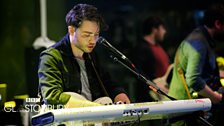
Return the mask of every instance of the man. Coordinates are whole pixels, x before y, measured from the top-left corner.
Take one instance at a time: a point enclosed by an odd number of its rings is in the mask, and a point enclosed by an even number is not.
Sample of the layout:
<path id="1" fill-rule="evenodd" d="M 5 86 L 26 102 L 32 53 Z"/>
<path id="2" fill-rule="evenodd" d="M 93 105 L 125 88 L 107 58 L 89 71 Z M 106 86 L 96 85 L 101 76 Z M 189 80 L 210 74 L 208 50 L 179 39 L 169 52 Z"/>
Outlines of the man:
<path id="1" fill-rule="evenodd" d="M 160 45 L 159 43 L 163 41 L 166 33 L 166 31 L 164 23 L 159 17 L 149 17 L 143 21 L 142 28 L 142 34 L 139 42 L 134 52 L 134 62 L 141 73 L 149 79 L 151 80 L 164 75 L 169 65 L 169 58 L 165 51 L 164 50 Z M 161 98 L 154 93 L 156 92 L 151 91 L 147 85 L 147 84 L 144 83 L 139 81 L 137 83 L 136 95 L 137 95 L 136 101 L 139 102 L 148 102 L 160 99 Z M 158 125 L 162 126 L 163 124 L 162 120 L 152 120 L 148 121 L 145 121 L 140 124 L 143 125 L 147 125 L 158 126 Z"/>
<path id="2" fill-rule="evenodd" d="M 212 90 L 217 90 L 220 85 L 218 68 L 216 64 L 215 53 L 214 55 L 213 49 L 215 45 L 214 40 L 223 40 L 224 34 L 224 6 L 221 4 L 217 4 L 212 6 L 204 13 L 204 25 L 195 29 L 192 33 L 189 34 L 186 38 L 180 45 L 177 50 L 175 58 L 173 74 L 169 91 L 169 95 L 177 99 L 187 99 L 192 98 L 192 94 L 196 92 L 202 97 L 210 98 L 210 99 L 214 104 L 218 103 L 222 100 L 222 96 Z M 184 125 L 183 123 L 178 125 Z"/>
<path id="3" fill-rule="evenodd" d="M 123 88 L 116 86 L 111 82 L 107 75 L 102 72 L 98 63 L 95 58 L 94 51 L 93 51 L 95 46 L 101 30 L 106 26 L 103 19 L 95 7 L 91 5 L 83 4 L 78 4 L 71 9 L 66 16 L 66 21 L 68 28 L 68 34 L 60 41 L 40 54 L 40 61 L 38 73 L 39 79 L 39 94 L 45 104 L 58 105 L 64 105 L 69 108 L 101 105 L 93 102 L 97 98 L 109 95 L 113 100 L 115 102 L 121 101 L 127 103 L 131 103 L 125 92 Z M 81 100 L 77 97 L 75 97 L 71 92 L 73 92 L 82 96 L 88 100 Z"/>
<path id="4" fill-rule="evenodd" d="M 149 17 L 143 22 L 142 27 L 142 34 L 140 42 L 137 47 L 135 51 L 135 57 L 134 61 L 136 65 L 144 75 L 151 79 L 151 80 L 164 75 L 169 65 L 169 58 L 168 56 L 162 47 L 161 47 L 159 43 L 163 41 L 166 33 L 166 28 L 165 30 L 164 22 L 158 17 Z M 137 87 L 139 92 L 137 93 L 138 95 L 137 101 L 142 102 L 148 102 L 153 100 L 149 95 L 149 89 L 147 85 L 145 84 L 139 83 Z"/>

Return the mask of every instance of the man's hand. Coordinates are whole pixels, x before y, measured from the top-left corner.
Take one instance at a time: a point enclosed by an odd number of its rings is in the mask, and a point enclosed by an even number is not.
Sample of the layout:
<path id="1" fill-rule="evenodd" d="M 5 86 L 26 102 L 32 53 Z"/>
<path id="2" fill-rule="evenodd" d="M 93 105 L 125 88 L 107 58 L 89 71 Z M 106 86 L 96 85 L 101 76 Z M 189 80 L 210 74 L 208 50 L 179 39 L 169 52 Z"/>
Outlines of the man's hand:
<path id="1" fill-rule="evenodd" d="M 115 104 L 117 102 L 122 102 L 128 104 L 130 104 L 130 101 L 128 97 L 125 93 L 122 93 L 118 94 L 114 99 Z"/>
<path id="2" fill-rule="evenodd" d="M 211 89 L 210 90 L 209 86 L 205 85 L 205 88 L 200 91 L 199 92 L 200 95 L 204 97 L 210 98 L 211 102 L 215 104 L 221 102 L 222 101 L 222 97 L 219 93 L 215 92 Z"/>

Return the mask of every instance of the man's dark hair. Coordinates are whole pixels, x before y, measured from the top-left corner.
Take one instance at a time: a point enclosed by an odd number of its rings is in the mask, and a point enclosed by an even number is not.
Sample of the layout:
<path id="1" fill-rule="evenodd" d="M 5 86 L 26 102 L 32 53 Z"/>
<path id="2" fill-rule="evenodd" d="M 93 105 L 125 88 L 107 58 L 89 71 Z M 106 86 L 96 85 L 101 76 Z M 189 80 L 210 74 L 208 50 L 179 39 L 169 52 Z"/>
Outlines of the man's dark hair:
<path id="1" fill-rule="evenodd" d="M 205 25 L 210 28 L 212 28 L 214 25 L 215 20 L 220 20 L 223 24 L 224 22 L 224 5 L 220 3 L 221 4 L 214 4 L 211 6 L 205 11 L 203 20 Z"/>
<path id="2" fill-rule="evenodd" d="M 157 28 L 161 25 L 165 26 L 165 25 L 162 19 L 158 17 L 150 17 L 146 18 L 143 22 L 142 27 L 142 31 L 143 35 L 146 35 L 151 34 L 153 28 Z"/>
<path id="3" fill-rule="evenodd" d="M 66 20 L 67 26 L 73 26 L 77 28 L 80 27 L 81 23 L 85 20 L 91 21 L 95 21 L 99 26 L 101 30 L 106 30 L 108 26 L 106 25 L 104 20 L 101 15 L 97 10 L 97 8 L 91 5 L 85 4 L 78 4 L 76 5 L 68 12 L 66 16 Z"/>

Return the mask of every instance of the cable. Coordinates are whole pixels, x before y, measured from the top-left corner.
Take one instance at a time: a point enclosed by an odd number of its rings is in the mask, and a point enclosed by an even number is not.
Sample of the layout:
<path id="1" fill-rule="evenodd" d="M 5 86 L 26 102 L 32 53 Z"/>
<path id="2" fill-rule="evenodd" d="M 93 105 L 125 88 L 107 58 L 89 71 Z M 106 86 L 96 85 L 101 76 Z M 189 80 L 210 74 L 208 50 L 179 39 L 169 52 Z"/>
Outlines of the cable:
<path id="1" fill-rule="evenodd" d="M 142 110 L 141 114 L 140 116 L 138 112 L 136 112 L 138 117 L 136 118 L 138 119 L 133 122 L 131 122 L 133 123 L 128 126 L 134 126 L 135 125 L 140 126 L 141 118 L 143 116 L 143 112 Z"/>

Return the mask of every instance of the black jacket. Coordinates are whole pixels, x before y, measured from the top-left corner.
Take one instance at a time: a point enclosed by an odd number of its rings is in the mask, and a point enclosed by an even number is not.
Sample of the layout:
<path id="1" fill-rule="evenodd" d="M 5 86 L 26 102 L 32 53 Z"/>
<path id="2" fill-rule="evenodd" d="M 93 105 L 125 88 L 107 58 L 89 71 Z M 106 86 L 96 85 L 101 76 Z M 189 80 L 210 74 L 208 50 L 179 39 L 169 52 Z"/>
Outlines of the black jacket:
<path id="1" fill-rule="evenodd" d="M 47 104 L 66 104 L 71 96 L 62 92 L 73 92 L 81 94 L 82 88 L 80 77 L 80 69 L 78 63 L 73 55 L 72 50 L 70 45 L 69 34 L 67 34 L 63 39 L 51 47 L 44 51 L 40 55 L 40 60 L 38 73 L 39 81 L 39 95 L 43 100 Z M 92 61 L 96 68 L 101 78 L 100 78 L 105 86 L 112 100 L 117 94 L 125 92 L 124 89 L 116 85 L 110 80 L 109 76 L 100 69 L 99 68 L 99 64 L 97 61 L 93 51 L 92 53 L 84 53 L 83 57 L 84 57 L 90 88 L 92 95 L 92 99 L 94 100 L 105 95 L 100 85 L 95 72 L 92 65 Z"/>

